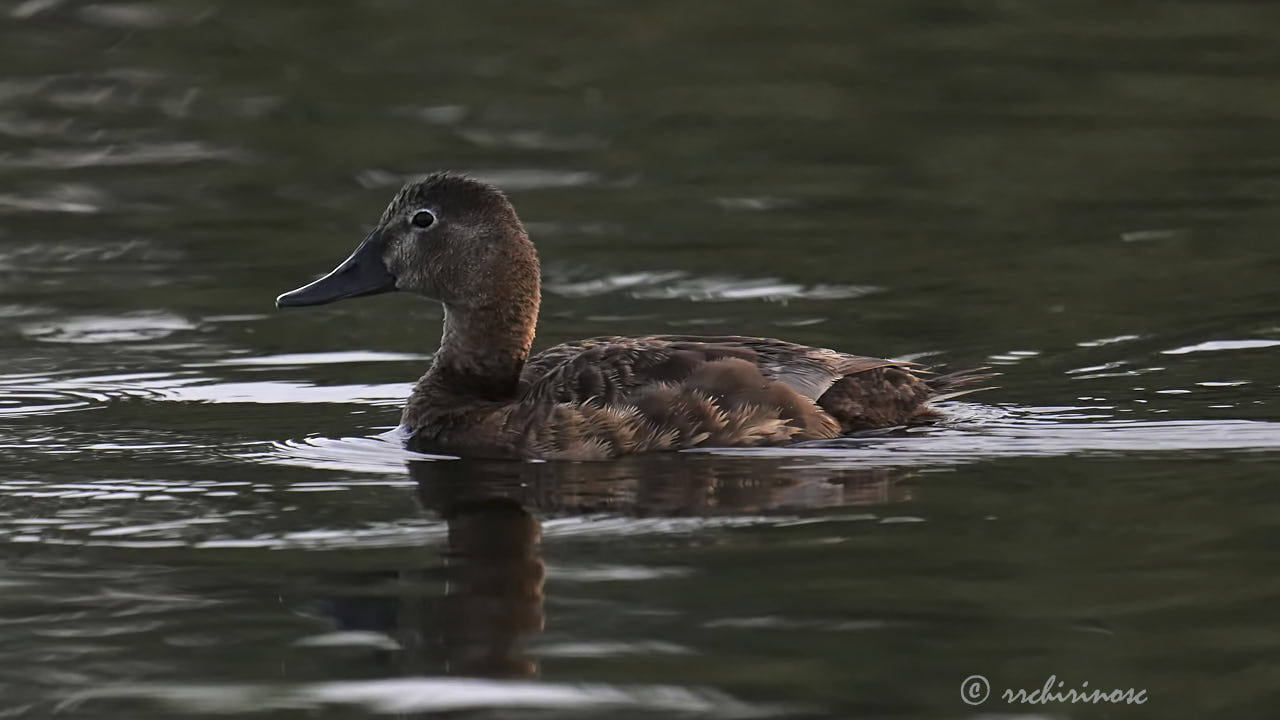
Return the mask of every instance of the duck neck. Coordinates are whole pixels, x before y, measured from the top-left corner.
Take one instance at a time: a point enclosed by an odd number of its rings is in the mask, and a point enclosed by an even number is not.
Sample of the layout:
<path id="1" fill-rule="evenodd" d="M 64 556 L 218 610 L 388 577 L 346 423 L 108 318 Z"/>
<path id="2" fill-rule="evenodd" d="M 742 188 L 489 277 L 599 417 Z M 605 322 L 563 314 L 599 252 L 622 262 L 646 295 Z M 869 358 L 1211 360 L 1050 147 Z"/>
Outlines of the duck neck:
<path id="1" fill-rule="evenodd" d="M 514 398 L 517 392 L 520 376 L 530 351 L 535 331 L 539 300 L 537 292 L 523 301 L 463 308 L 445 304 L 444 328 L 439 351 L 422 383 L 434 391 L 454 395 L 462 395 L 491 400 L 505 400 Z"/>

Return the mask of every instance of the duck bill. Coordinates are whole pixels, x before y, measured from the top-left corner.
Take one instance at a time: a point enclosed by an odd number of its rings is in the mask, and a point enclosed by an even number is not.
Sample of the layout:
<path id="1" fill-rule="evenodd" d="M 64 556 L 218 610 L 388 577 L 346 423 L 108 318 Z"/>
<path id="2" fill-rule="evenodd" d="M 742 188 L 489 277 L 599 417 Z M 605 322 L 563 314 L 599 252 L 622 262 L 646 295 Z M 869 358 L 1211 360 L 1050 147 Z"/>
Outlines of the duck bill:
<path id="1" fill-rule="evenodd" d="M 276 307 L 294 307 L 320 305 L 345 299 L 389 292 L 395 290 L 395 282 L 382 260 L 379 233 L 375 230 L 369 234 L 350 256 L 331 272 L 309 284 L 276 297 Z"/>

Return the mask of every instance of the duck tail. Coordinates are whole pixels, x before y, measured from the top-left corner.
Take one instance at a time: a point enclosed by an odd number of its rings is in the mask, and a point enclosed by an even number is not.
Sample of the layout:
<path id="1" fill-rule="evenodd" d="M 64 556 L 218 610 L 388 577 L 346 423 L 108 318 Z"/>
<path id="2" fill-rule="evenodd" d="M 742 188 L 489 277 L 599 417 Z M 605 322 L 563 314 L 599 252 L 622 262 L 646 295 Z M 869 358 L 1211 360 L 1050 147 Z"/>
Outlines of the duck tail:
<path id="1" fill-rule="evenodd" d="M 924 378 L 926 384 L 930 391 L 929 402 L 937 402 L 952 399 L 972 393 L 992 389 L 996 386 L 989 386 L 971 387 L 974 385 L 999 376 L 1000 372 L 992 371 L 990 367 L 977 367 Z"/>

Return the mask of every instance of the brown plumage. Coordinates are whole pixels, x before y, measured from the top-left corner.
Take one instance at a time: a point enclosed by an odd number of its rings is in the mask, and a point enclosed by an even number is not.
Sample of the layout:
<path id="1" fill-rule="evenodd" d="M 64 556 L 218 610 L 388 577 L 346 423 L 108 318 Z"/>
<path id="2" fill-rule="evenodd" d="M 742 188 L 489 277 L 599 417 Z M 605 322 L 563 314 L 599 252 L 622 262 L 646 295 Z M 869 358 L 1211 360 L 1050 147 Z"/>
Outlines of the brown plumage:
<path id="1" fill-rule="evenodd" d="M 417 449 L 465 456 L 588 460 L 691 447 L 776 445 L 930 421 L 938 416 L 927 401 L 990 376 L 977 371 L 932 377 L 911 363 L 858 356 L 766 338 L 673 336 L 603 337 L 562 344 L 530 357 L 540 297 L 538 256 L 509 202 L 498 190 L 472 179 L 437 173 L 405 186 L 390 204 L 377 227 L 345 262 L 324 278 L 276 299 L 279 306 L 311 305 L 401 288 L 441 301 L 446 309 L 440 350 L 408 400 L 401 419 Z"/>

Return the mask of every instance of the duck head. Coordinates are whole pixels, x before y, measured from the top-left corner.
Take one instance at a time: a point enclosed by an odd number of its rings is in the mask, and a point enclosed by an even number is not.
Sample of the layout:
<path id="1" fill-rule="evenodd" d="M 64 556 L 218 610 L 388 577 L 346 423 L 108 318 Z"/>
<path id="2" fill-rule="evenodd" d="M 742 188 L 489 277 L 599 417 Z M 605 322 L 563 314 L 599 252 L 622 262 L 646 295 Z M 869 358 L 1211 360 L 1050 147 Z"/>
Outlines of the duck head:
<path id="1" fill-rule="evenodd" d="M 461 311 L 513 303 L 533 303 L 536 312 L 539 274 L 537 256 L 510 202 L 498 189 L 476 180 L 448 173 L 437 173 L 406 184 L 389 204 L 379 222 L 348 258 L 325 276 L 309 284 L 276 297 L 276 307 L 311 306 L 396 290 L 413 292 L 442 302 L 448 307 Z"/>

